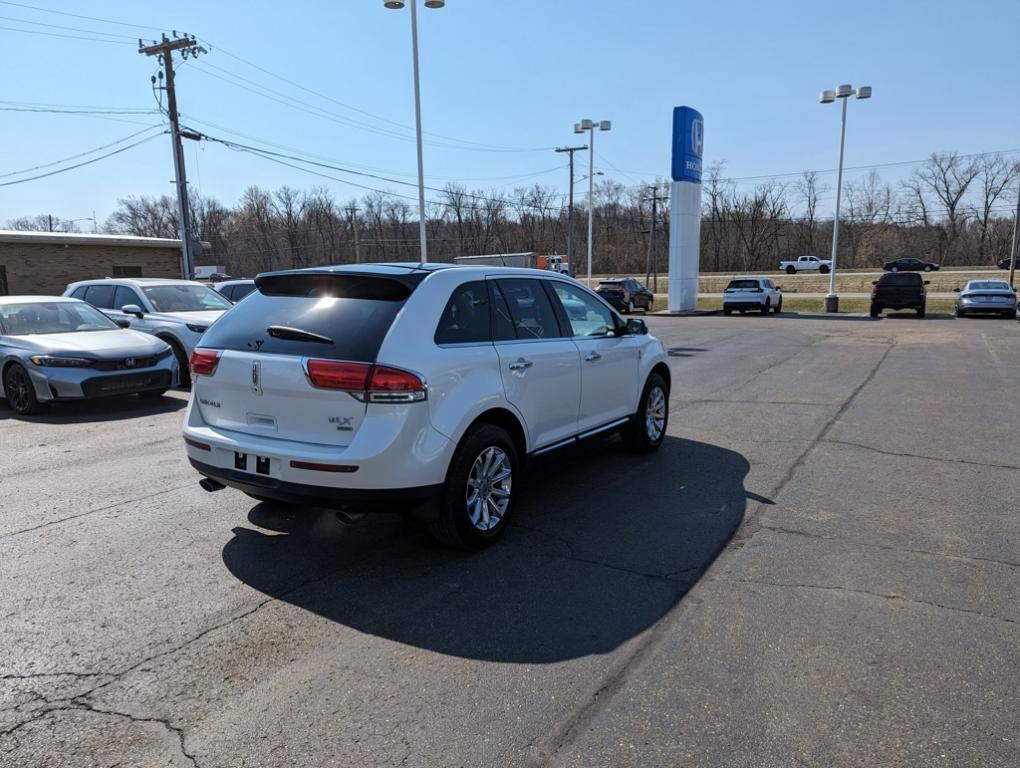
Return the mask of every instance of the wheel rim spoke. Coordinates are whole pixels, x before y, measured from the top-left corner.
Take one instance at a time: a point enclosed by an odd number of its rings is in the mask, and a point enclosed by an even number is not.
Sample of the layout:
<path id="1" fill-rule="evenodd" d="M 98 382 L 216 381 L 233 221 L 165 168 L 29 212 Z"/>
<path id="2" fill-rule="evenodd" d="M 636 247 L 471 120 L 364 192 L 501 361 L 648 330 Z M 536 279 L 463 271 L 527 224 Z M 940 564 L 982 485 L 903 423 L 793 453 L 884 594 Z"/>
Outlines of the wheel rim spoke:
<path id="1" fill-rule="evenodd" d="M 473 463 L 467 479 L 465 500 L 471 524 L 477 529 L 483 531 L 491 530 L 499 525 L 509 506 L 512 490 L 512 469 L 507 453 L 497 446 L 489 446 L 480 452 Z"/>

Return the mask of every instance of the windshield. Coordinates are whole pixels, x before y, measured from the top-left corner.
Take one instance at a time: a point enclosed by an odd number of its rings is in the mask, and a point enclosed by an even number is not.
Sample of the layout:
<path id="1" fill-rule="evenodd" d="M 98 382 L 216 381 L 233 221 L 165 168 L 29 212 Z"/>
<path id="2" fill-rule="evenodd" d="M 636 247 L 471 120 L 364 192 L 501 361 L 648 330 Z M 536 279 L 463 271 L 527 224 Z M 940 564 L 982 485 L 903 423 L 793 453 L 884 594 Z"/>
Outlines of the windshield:
<path id="1" fill-rule="evenodd" d="M 55 301 L 53 302 L 36 302 L 0 305 L 0 329 L 7 335 L 53 334 L 60 333 L 100 331 L 118 329 L 117 325 L 107 317 L 90 305 L 76 301 Z"/>
<path id="2" fill-rule="evenodd" d="M 156 312 L 184 312 L 218 310 L 227 310 L 233 305 L 217 292 L 203 284 L 176 284 L 152 286 L 142 288 L 145 294 Z"/>
<path id="3" fill-rule="evenodd" d="M 757 280 L 732 280 L 727 287 L 727 290 L 758 290 L 760 286 Z"/>
<path id="4" fill-rule="evenodd" d="M 995 291 L 1012 291 L 1010 285 L 1004 281 L 969 281 L 965 287 L 965 291 L 980 291 L 984 290 Z"/>

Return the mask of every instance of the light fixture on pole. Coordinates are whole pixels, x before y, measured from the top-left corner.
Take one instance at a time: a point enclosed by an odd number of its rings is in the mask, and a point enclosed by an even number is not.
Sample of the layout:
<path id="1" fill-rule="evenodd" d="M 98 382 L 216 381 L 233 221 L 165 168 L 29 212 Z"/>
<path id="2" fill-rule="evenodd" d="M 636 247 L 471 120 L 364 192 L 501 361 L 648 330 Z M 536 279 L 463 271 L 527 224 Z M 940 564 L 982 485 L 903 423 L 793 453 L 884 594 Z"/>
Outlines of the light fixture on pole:
<path id="1" fill-rule="evenodd" d="M 595 172 L 594 167 L 594 130 L 607 131 L 611 130 L 611 121 L 607 120 L 595 121 L 587 118 L 574 125 L 574 133 L 578 134 L 589 132 L 590 136 L 589 143 L 588 208 L 587 264 L 587 285 L 591 289 L 592 281 L 593 227 L 593 188 Z"/>
<path id="2" fill-rule="evenodd" d="M 841 128 L 835 211 L 833 230 L 829 290 L 826 296 L 825 305 L 826 312 L 838 312 L 838 296 L 835 288 L 842 178 L 843 168 L 847 102 L 850 96 L 855 96 L 859 99 L 869 99 L 872 94 L 872 88 L 868 86 L 861 86 L 855 89 L 849 84 L 838 85 L 835 90 L 822 90 L 819 99 L 820 103 L 825 104 L 833 103 L 837 99 L 842 99 Z"/>
<path id="3" fill-rule="evenodd" d="M 419 196 L 419 224 L 421 263 L 428 263 L 427 251 L 425 191 L 423 164 L 422 131 L 419 72 L 418 38 L 417 29 L 416 0 L 410 0 L 415 106 L 418 178 Z M 384 7 L 389 9 L 398 10 L 403 9 L 406 4 L 405 0 L 384 0 Z M 445 7 L 445 0 L 425 0 L 425 7 L 435 9 Z"/>

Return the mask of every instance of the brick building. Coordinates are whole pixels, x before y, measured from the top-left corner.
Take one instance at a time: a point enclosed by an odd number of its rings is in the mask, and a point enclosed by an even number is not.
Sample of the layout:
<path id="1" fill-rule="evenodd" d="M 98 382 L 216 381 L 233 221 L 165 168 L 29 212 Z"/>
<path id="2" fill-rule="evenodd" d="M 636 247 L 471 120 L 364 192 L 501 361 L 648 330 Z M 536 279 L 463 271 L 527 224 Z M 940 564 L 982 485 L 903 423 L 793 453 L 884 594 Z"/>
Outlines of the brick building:
<path id="1" fill-rule="evenodd" d="M 117 235 L 13 231 L 0 230 L 0 295 L 60 295 L 71 281 L 105 277 L 129 277 L 134 276 L 180 278 L 182 274 L 180 240 Z"/>

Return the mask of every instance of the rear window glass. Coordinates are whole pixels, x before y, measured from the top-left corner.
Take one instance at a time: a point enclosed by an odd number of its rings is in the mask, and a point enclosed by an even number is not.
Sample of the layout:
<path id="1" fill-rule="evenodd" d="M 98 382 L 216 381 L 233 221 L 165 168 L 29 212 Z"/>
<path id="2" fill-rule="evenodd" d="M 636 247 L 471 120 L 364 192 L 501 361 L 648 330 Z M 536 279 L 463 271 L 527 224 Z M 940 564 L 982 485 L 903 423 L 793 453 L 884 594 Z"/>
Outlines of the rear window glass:
<path id="1" fill-rule="evenodd" d="M 1003 281 L 971 281 L 967 286 L 966 290 L 971 291 L 1005 291 L 1012 292 L 1012 289 L 1008 283 Z"/>
<path id="2" fill-rule="evenodd" d="M 287 275 L 260 278 L 260 290 L 253 292 L 220 318 L 203 336 L 201 346 L 207 348 L 324 358 L 360 362 L 374 362 L 387 333 L 414 287 L 388 278 L 354 275 Z M 309 340 L 317 336 L 328 341 Z"/>
<path id="3" fill-rule="evenodd" d="M 476 281 L 462 285 L 455 289 L 441 316 L 434 338 L 436 344 L 449 344 L 491 341 L 490 330 L 490 314 L 487 287 L 485 281 Z"/>
<path id="4" fill-rule="evenodd" d="M 754 280 L 732 280 L 727 287 L 727 290 L 731 289 L 742 290 L 754 290 L 760 288 L 758 281 Z"/>
<path id="5" fill-rule="evenodd" d="M 918 285 L 922 283 L 922 279 L 920 275 L 916 274 L 899 274 L 890 273 L 882 276 L 879 280 L 879 284 L 884 285 Z"/>

